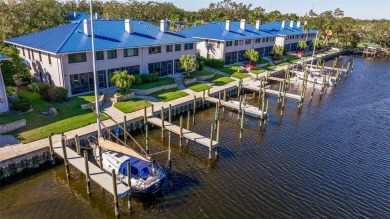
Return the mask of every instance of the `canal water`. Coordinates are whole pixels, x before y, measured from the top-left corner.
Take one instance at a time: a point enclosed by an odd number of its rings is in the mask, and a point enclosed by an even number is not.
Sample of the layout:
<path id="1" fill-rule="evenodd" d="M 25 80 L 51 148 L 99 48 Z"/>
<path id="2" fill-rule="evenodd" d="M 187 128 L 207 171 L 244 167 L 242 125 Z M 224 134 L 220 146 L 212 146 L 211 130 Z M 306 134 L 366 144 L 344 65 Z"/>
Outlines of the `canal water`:
<path id="1" fill-rule="evenodd" d="M 125 199 L 120 202 L 121 217 L 134 216 L 148 218 L 325 218 L 390 218 L 390 61 L 383 59 L 372 60 L 355 58 L 355 69 L 348 79 L 344 79 L 335 87 L 329 89 L 326 95 L 320 100 L 317 91 L 312 102 L 305 101 L 302 111 L 297 111 L 297 100 L 287 100 L 286 107 L 281 119 L 275 96 L 270 98 L 270 119 L 265 132 L 260 131 L 257 120 L 246 116 L 243 142 L 239 140 L 239 118 L 235 112 L 226 111 L 221 122 L 220 157 L 218 162 L 207 162 L 208 151 L 205 147 L 191 143 L 188 148 L 179 149 L 177 136 L 173 136 L 173 189 L 166 183 L 161 194 L 153 198 L 134 198 L 133 213 L 127 212 Z M 74 169 L 71 169 L 72 178 L 67 182 L 64 169 L 61 165 L 6 186 L 0 187 L 0 218 L 114 218 L 113 199 L 111 195 L 101 191 L 98 185 L 92 183 L 92 197 L 87 197 L 84 176 Z M 191 125 L 191 129 L 206 136 L 210 136 L 210 128 L 214 114 L 214 106 L 197 113 L 195 126 Z M 158 128 L 151 130 L 151 154 L 166 150 L 167 143 L 161 143 L 161 132 Z M 154 157 L 165 166 L 168 154 L 162 153 Z M 344 65 L 353 58 L 348 56 L 339 59 L 338 66 Z M 143 134 L 139 133 L 136 137 L 143 142 Z M 257 102 L 257 98 L 248 101 Z"/>

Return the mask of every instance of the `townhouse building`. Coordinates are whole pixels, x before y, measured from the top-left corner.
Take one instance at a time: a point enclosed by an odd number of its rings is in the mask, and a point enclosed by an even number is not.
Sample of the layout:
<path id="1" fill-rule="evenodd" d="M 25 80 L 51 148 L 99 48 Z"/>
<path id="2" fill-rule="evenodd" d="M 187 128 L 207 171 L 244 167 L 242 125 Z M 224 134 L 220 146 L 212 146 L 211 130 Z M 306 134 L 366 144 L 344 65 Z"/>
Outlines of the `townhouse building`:
<path id="1" fill-rule="evenodd" d="M 217 22 L 213 22 L 196 27 L 191 28 L 183 31 L 181 33 L 191 36 L 200 41 L 197 44 L 197 52 L 202 56 L 210 58 L 224 59 L 226 65 L 232 64 L 238 62 L 246 61 L 248 59 L 243 55 L 247 49 L 253 49 L 259 52 L 259 56 L 269 56 L 275 44 L 283 46 L 287 52 L 294 51 L 297 49 L 298 40 L 304 39 L 310 42 L 315 35 L 315 30 L 310 30 L 306 34 L 300 25 L 300 22 L 294 23 L 293 21 L 293 26 L 287 27 L 284 26 L 285 22 L 275 22 L 264 24 L 262 25 L 258 19 L 255 26 L 248 24 L 244 18 L 239 22 L 233 21 Z"/>
<path id="2" fill-rule="evenodd" d="M 184 54 L 196 55 L 196 44 L 198 40 L 180 33 L 169 31 L 166 20 L 162 20 L 159 26 L 140 20 L 125 19 L 127 20 L 94 20 L 94 26 L 95 46 L 99 88 L 103 89 L 115 86 L 109 80 L 115 70 L 127 70 L 129 74 L 146 74 L 157 71 L 161 77 L 180 72 L 179 59 Z M 93 78 L 93 69 L 91 47 L 91 30 L 90 21 L 85 19 L 79 21 L 30 34 L 6 40 L 5 42 L 12 44 L 19 50 L 19 55 L 30 63 L 33 76 L 40 82 L 45 82 L 69 88 L 69 96 L 94 91 Z"/>

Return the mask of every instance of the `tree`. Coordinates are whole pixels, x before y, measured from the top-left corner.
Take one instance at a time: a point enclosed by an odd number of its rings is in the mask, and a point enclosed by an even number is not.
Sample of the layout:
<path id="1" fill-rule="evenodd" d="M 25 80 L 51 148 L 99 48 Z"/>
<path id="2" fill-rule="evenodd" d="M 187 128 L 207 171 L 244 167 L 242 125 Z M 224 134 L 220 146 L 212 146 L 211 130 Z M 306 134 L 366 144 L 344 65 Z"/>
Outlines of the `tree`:
<path id="1" fill-rule="evenodd" d="M 301 50 L 305 51 L 307 47 L 306 41 L 298 41 L 298 46 Z"/>
<path id="2" fill-rule="evenodd" d="M 197 64 L 194 59 L 195 59 L 195 56 L 190 54 L 185 54 L 187 55 L 183 55 L 179 60 L 180 68 L 188 72 L 188 75 L 186 76 L 189 76 L 189 72 L 194 70 L 197 66 Z"/>
<path id="3" fill-rule="evenodd" d="M 249 49 L 245 51 L 244 56 L 249 59 L 249 63 L 251 63 L 251 61 L 255 62 L 259 61 L 259 55 L 258 51 L 257 51 L 253 49 Z"/>
<path id="4" fill-rule="evenodd" d="M 282 56 L 284 51 L 284 47 L 283 46 L 275 45 L 274 44 L 272 52 L 274 53 L 275 57 L 278 56 Z"/>
<path id="5" fill-rule="evenodd" d="M 111 82 L 114 84 L 124 92 L 127 92 L 130 87 L 135 80 L 135 78 L 133 75 L 129 75 L 127 71 L 126 70 L 120 71 L 119 70 L 113 72 L 113 76 L 111 78 Z"/>
<path id="6" fill-rule="evenodd" d="M 20 58 L 18 54 L 18 50 L 14 47 L 12 46 L 8 46 L 2 43 L 0 43 L 0 54 L 8 55 L 7 56 L 11 58 L 9 59 L 11 60 L 2 62 L 1 67 L 3 75 L 4 82 L 7 86 L 12 85 L 14 85 L 14 78 L 16 77 L 27 78 L 31 78 L 31 75 L 26 66 L 23 62 L 23 59 Z"/>

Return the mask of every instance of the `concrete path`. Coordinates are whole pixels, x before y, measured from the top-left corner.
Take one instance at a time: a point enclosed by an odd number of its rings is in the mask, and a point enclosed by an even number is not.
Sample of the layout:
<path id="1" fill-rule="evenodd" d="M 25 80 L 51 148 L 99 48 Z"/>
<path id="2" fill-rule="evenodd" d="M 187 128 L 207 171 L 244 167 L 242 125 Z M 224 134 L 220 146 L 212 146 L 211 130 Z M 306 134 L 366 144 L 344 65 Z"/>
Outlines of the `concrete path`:
<path id="1" fill-rule="evenodd" d="M 232 76 L 228 74 L 212 68 L 206 67 L 204 69 L 218 74 L 221 75 L 228 77 L 230 77 Z M 231 78 L 234 79 L 236 78 Z"/>

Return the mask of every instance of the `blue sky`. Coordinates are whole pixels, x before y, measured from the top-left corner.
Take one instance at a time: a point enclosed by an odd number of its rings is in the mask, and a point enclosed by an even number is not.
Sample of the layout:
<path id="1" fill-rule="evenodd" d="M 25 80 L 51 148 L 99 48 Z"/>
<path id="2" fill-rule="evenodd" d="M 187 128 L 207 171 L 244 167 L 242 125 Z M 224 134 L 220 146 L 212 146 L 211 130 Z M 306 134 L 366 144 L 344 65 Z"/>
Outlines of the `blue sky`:
<path id="1" fill-rule="evenodd" d="M 390 19 L 390 0 L 237 0 L 234 2 L 242 2 L 246 4 L 252 3 L 253 7 L 259 6 L 263 8 L 268 12 L 274 10 L 278 10 L 284 13 L 295 13 L 302 16 L 312 8 L 314 2 L 314 11 L 318 13 L 327 10 L 333 10 L 338 7 L 344 11 L 345 16 L 363 19 Z M 213 2 L 215 3 L 221 0 L 153 0 L 159 2 L 171 2 L 178 7 L 187 10 L 195 11 L 201 8 L 206 8 L 209 4 Z"/>

